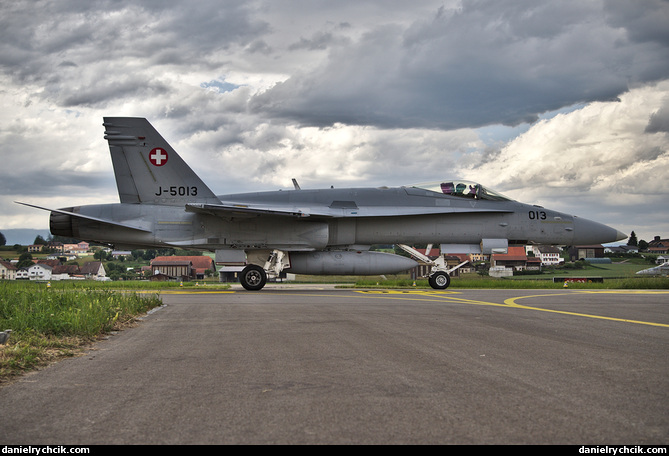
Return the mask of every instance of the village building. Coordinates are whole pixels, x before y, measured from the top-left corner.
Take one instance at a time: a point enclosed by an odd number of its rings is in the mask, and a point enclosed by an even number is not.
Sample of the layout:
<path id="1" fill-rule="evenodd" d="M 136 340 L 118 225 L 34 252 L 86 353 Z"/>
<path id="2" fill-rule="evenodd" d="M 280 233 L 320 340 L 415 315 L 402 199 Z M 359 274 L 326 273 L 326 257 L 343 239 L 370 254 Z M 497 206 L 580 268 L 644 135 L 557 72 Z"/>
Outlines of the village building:
<path id="1" fill-rule="evenodd" d="M 107 277 L 105 268 L 101 261 L 93 261 L 91 262 L 87 262 L 82 265 L 80 269 L 80 273 L 87 279 L 99 280 L 103 280 Z"/>
<path id="2" fill-rule="evenodd" d="M 53 268 L 51 266 L 44 264 L 33 264 L 33 265 L 26 267 L 21 268 L 17 270 L 16 275 L 16 279 L 31 280 L 50 280 L 51 278 Z"/>
<path id="3" fill-rule="evenodd" d="M 54 267 L 52 271 L 51 280 L 55 281 L 60 280 L 85 279 L 81 273 L 80 269 L 78 265 L 59 265 Z"/>
<path id="4" fill-rule="evenodd" d="M 568 250 L 568 254 L 571 261 L 577 261 L 583 259 L 583 260 L 604 258 L 604 253 L 605 247 L 599 244 L 594 245 L 587 245 L 573 246 Z"/>
<path id="5" fill-rule="evenodd" d="M 0 261 L 0 280 L 15 280 L 16 276 L 17 268 L 11 262 L 5 261 Z"/>
<path id="6" fill-rule="evenodd" d="M 541 266 L 555 266 L 560 264 L 564 262 L 564 260 L 561 256 L 561 252 L 560 248 L 554 246 L 546 245 L 532 245 L 527 248 L 535 257 L 540 259 Z M 528 260 L 532 257 L 528 257 Z"/>
<path id="7" fill-rule="evenodd" d="M 491 268 L 502 268 L 513 270 L 523 270 L 526 268 L 528 259 L 524 247 L 508 246 L 508 253 L 496 253 L 491 256 Z"/>
<path id="8" fill-rule="evenodd" d="M 651 253 L 660 254 L 665 254 L 669 253 L 669 239 L 661 239 L 660 236 L 655 236 L 653 240 L 648 243 L 647 252 Z"/>
<path id="9" fill-rule="evenodd" d="M 154 279 L 159 280 L 201 280 L 205 278 L 208 271 L 212 273 L 216 271 L 216 266 L 214 261 L 210 256 L 203 255 L 201 256 L 162 256 L 154 258 L 151 262 L 151 268 L 153 272 Z"/>
<path id="10" fill-rule="evenodd" d="M 88 252 L 90 247 L 89 243 L 83 241 L 75 244 L 63 244 L 63 252 L 67 253 L 80 254 Z"/>

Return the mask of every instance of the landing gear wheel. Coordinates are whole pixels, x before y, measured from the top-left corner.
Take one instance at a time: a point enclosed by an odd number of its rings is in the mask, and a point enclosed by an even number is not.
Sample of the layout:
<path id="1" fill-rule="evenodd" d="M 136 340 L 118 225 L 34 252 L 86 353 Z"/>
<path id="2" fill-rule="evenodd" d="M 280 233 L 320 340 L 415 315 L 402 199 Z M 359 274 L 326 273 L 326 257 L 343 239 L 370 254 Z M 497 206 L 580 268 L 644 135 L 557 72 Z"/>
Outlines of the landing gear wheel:
<path id="1" fill-rule="evenodd" d="M 244 288 L 248 290 L 255 291 L 262 289 L 265 285 L 267 280 L 267 276 L 263 268 L 259 266 L 255 265 L 247 265 L 242 271 L 239 278 L 241 284 Z"/>
<path id="2" fill-rule="evenodd" d="M 440 271 L 436 273 L 429 277 L 428 281 L 431 287 L 435 289 L 446 289 L 450 284 L 450 277 L 448 273 Z"/>

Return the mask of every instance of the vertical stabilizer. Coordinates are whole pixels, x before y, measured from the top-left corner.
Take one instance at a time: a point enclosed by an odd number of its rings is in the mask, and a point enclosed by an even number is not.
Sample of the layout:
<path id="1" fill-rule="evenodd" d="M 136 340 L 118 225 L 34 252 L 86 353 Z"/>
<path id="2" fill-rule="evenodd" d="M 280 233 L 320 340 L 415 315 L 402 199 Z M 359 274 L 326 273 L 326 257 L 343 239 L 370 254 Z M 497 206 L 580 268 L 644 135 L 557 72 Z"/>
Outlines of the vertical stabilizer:
<path id="1" fill-rule="evenodd" d="M 221 202 L 145 118 L 104 117 L 105 137 L 109 144 L 119 195 L 121 203 L 150 204 L 181 206 L 192 202 L 209 203 Z"/>

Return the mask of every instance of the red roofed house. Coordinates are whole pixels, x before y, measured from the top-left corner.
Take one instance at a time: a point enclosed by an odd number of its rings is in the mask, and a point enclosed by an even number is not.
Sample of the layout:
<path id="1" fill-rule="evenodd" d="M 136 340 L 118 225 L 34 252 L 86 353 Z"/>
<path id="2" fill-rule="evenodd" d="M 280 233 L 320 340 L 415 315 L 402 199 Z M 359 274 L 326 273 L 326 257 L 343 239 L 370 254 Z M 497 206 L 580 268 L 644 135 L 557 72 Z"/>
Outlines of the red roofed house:
<path id="1" fill-rule="evenodd" d="M 527 256 L 524 247 L 508 246 L 508 253 L 504 254 L 492 254 L 492 267 L 502 267 L 515 270 L 524 270 L 527 265 Z"/>

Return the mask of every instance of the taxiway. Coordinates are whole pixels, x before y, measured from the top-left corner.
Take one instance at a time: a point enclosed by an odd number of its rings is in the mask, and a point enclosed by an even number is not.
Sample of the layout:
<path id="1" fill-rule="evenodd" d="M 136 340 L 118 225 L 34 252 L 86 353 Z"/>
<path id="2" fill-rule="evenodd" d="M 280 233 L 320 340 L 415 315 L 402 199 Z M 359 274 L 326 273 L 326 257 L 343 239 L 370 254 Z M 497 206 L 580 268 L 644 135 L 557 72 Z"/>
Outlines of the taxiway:
<path id="1" fill-rule="evenodd" d="M 139 325 L 114 335 L 77 357 L 60 362 L 0 389 L 0 441 L 4 444 L 561 444 L 666 444 L 669 439 L 669 293 L 665 291 L 483 290 L 422 291 L 344 290 L 327 287 L 268 287 L 260 292 L 185 292 L 163 293 L 164 306 L 146 316 Z"/>

